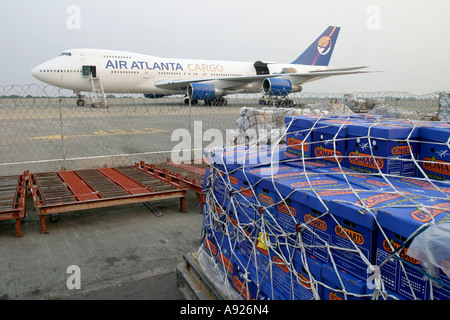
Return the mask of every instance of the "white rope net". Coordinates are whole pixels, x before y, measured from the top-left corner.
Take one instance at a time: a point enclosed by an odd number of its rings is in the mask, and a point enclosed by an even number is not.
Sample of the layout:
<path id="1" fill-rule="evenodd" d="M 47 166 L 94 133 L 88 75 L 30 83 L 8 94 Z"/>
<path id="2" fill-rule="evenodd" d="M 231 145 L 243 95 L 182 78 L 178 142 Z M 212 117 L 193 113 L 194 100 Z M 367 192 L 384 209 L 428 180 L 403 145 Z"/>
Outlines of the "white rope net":
<path id="1" fill-rule="evenodd" d="M 450 216 L 450 124 L 446 122 L 409 121 L 370 115 L 315 115 L 285 116 L 285 126 L 276 140 L 270 134 L 270 144 L 265 144 L 267 137 L 258 136 L 258 142 L 246 146 L 213 149 L 208 151 L 209 171 L 205 177 L 203 188 L 205 193 L 203 233 L 203 241 L 198 253 L 206 253 L 227 287 L 240 294 L 242 299 L 337 299 L 412 299 L 429 300 L 450 299 L 450 228 L 441 235 L 431 251 L 438 260 L 433 268 L 423 256 L 407 251 L 418 235 L 423 234 L 435 226 L 449 226 Z"/>

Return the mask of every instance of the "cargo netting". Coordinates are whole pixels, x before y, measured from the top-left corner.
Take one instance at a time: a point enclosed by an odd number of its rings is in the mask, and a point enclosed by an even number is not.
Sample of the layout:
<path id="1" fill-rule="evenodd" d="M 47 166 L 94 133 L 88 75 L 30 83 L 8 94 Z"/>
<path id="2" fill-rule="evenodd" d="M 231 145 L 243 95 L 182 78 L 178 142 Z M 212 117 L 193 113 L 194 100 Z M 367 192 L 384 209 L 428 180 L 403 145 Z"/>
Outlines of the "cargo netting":
<path id="1" fill-rule="evenodd" d="M 260 136 L 249 145 L 210 149 L 204 152 L 210 165 L 203 182 L 205 197 L 203 209 L 203 240 L 198 253 L 205 254 L 227 289 L 240 294 L 240 299 L 335 300 L 371 299 L 376 300 L 438 300 L 450 298 L 450 154 L 450 126 L 448 122 L 424 121 L 411 121 L 367 114 L 339 114 L 286 116 L 281 133 L 276 139 Z M 427 255 L 415 248 L 425 248 L 428 244 Z M 436 228 L 440 228 L 436 236 L 432 235 Z"/>

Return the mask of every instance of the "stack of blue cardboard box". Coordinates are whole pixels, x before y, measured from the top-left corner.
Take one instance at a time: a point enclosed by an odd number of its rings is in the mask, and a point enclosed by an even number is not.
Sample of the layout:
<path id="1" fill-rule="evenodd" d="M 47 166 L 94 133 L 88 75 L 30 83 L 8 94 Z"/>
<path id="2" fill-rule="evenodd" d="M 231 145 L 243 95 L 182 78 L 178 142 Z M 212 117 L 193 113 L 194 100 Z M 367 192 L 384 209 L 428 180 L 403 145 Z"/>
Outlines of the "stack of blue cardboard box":
<path id="1" fill-rule="evenodd" d="M 441 271 L 438 284 L 427 277 L 427 270 L 416 260 L 407 255 L 407 249 L 418 229 L 425 230 L 431 223 L 450 223 L 450 186 L 448 182 L 450 163 L 450 126 L 446 123 L 408 122 L 361 115 L 332 115 L 286 117 L 287 144 L 273 148 L 269 146 L 232 148 L 217 150 L 210 155 L 210 169 L 205 176 L 204 237 L 203 246 L 228 277 L 234 288 L 246 299 L 370 299 L 381 292 L 391 299 L 450 299 L 450 279 Z M 371 271 L 376 267 L 383 281 L 376 286 Z"/>

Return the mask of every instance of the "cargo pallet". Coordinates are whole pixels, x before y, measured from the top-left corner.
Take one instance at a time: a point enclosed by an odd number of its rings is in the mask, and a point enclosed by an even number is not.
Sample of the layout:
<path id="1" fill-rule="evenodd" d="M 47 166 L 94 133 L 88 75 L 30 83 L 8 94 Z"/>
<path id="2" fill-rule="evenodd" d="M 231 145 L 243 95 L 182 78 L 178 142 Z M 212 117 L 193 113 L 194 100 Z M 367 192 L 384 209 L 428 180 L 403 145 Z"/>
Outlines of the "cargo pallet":
<path id="1" fill-rule="evenodd" d="M 204 272 L 198 261 L 195 253 L 191 253 L 183 255 L 184 262 L 177 266 L 177 289 L 183 294 L 187 300 L 227 300 L 227 297 L 218 289 Z"/>
<path id="2" fill-rule="evenodd" d="M 204 194 L 202 190 L 202 183 L 208 164 L 203 161 L 193 161 L 189 163 L 174 163 L 168 159 L 167 162 L 148 164 L 142 161 L 131 166 L 124 167 L 61 171 L 57 172 L 32 173 L 25 171 L 23 175 L 0 176 L 0 220 L 16 219 L 16 233 L 18 237 L 22 236 L 20 219 L 26 216 L 25 199 L 27 195 L 32 197 L 35 209 L 41 220 L 41 233 L 48 233 L 45 220 L 47 215 L 51 215 L 53 219 L 58 213 L 138 203 L 143 203 L 147 205 L 152 201 L 180 198 L 181 212 L 185 212 L 185 200 L 188 190 L 195 192 L 202 212 L 204 200 Z"/>
<path id="3" fill-rule="evenodd" d="M 189 189 L 195 192 L 200 205 L 201 212 L 203 212 L 204 194 L 202 189 L 202 185 L 206 170 L 209 165 L 205 162 L 201 160 L 199 161 L 191 161 L 191 163 L 174 163 L 168 159 L 166 163 L 146 164 L 145 162 L 141 161 L 139 165 L 141 169 L 152 173 L 180 184 L 184 184 Z"/>
<path id="4" fill-rule="evenodd" d="M 45 220 L 46 215 L 74 211 L 153 201 L 180 198 L 180 211 L 185 213 L 185 199 L 187 195 L 187 188 L 176 181 L 153 173 L 140 167 L 138 163 L 133 166 L 53 172 L 31 174 L 29 180 L 30 191 L 37 214 L 41 217 L 41 234 L 48 233 Z"/>
<path id="5" fill-rule="evenodd" d="M 16 219 L 16 236 L 20 237 L 23 235 L 21 231 L 21 224 L 20 219 L 25 217 L 26 213 L 25 201 L 26 193 L 26 184 L 27 174 L 25 171 L 23 175 L 0 176 L 0 220 Z"/>

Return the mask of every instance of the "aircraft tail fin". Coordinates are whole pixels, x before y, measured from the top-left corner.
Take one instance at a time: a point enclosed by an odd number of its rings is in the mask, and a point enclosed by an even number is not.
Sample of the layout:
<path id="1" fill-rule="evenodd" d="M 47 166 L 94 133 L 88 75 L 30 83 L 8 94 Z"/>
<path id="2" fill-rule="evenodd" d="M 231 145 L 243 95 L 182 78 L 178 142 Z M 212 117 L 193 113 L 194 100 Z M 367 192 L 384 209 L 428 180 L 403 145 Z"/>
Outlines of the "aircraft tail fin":
<path id="1" fill-rule="evenodd" d="M 340 29 L 340 27 L 329 26 L 299 57 L 291 63 L 294 64 L 312 65 L 323 66 L 328 66 L 331 57 Z"/>

